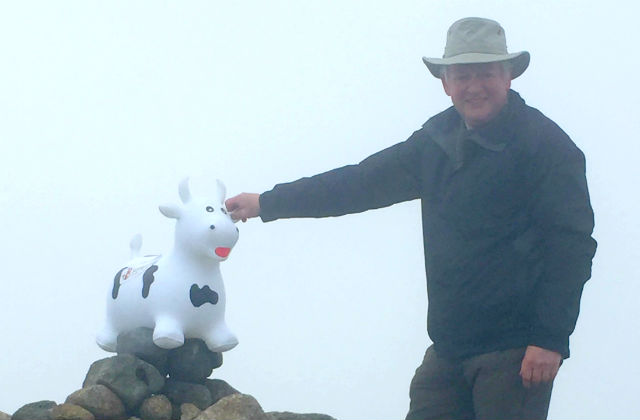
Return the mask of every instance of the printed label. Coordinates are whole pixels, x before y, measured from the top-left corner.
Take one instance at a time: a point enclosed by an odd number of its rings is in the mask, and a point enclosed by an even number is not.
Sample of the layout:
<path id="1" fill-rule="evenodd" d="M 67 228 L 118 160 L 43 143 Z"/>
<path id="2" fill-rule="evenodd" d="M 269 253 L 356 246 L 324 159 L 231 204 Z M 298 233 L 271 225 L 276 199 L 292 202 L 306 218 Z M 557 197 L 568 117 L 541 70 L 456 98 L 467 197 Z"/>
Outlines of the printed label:
<path id="1" fill-rule="evenodd" d="M 150 256 L 140 257 L 129 262 L 129 265 L 122 272 L 120 278 L 120 282 L 123 283 L 129 279 L 138 277 L 143 275 L 145 271 L 160 259 L 162 255 L 154 255 Z"/>

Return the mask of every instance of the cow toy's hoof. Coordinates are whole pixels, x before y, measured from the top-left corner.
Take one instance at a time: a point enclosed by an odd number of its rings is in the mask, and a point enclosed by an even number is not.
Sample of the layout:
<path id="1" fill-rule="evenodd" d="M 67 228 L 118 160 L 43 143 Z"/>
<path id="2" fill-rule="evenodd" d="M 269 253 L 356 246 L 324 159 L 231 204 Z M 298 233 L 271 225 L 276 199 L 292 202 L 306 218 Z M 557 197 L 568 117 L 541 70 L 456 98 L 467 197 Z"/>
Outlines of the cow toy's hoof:
<path id="1" fill-rule="evenodd" d="M 117 335 L 113 332 L 107 329 L 103 329 L 96 337 L 96 342 L 100 348 L 108 352 L 116 352 L 117 340 Z"/>
<path id="2" fill-rule="evenodd" d="M 218 333 L 211 336 L 205 340 L 207 347 L 213 352 L 224 352 L 229 350 L 233 348 L 238 345 L 238 340 L 235 335 L 230 332 L 226 327 L 220 328 L 216 331 Z"/>
<path id="3" fill-rule="evenodd" d="M 184 334 L 175 319 L 163 317 L 156 320 L 156 323 L 153 334 L 153 342 L 159 347 L 167 349 L 171 349 L 179 347 L 184 344 Z"/>
<path id="4" fill-rule="evenodd" d="M 230 350 L 238 345 L 238 340 L 236 340 L 234 341 L 226 344 L 220 345 L 218 346 L 213 349 L 210 349 L 214 352 L 224 352 Z"/>
<path id="5" fill-rule="evenodd" d="M 180 347 L 184 344 L 184 337 L 172 336 L 174 337 L 166 336 L 161 336 L 159 337 L 154 337 L 153 340 L 154 344 L 161 348 L 168 349 L 172 349 Z"/>

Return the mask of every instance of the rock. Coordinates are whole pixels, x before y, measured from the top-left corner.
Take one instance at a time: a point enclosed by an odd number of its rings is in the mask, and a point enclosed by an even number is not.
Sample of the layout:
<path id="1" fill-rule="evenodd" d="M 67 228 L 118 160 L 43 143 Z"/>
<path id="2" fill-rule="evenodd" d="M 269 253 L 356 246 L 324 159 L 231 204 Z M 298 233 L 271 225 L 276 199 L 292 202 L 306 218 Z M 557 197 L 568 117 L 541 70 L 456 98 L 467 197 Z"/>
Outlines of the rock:
<path id="1" fill-rule="evenodd" d="M 203 411 L 193 404 L 189 403 L 185 403 L 180 406 L 180 409 L 181 413 L 180 420 L 193 420 Z"/>
<path id="2" fill-rule="evenodd" d="M 168 358 L 168 372 L 170 377 L 177 380 L 188 382 L 201 383 L 211 375 L 213 369 L 222 366 L 222 354 L 213 352 L 208 349 L 204 341 L 200 339 L 191 338 L 186 340 L 184 344 L 180 347 L 169 351 Z"/>
<path id="3" fill-rule="evenodd" d="M 12 417 L 8 414 L 1 411 L 0 412 L 0 420 L 10 420 L 11 418 Z"/>
<path id="4" fill-rule="evenodd" d="M 51 411 L 57 404 L 53 401 L 44 400 L 41 401 L 30 403 L 23 406 L 16 411 L 11 418 L 17 420 L 51 420 Z"/>
<path id="5" fill-rule="evenodd" d="M 123 403 L 116 394 L 104 385 L 90 385 L 75 392 L 68 396 L 65 402 L 69 404 L 75 404 L 87 410 L 93 414 L 96 419 L 120 419 L 124 417 L 125 413 L 125 407 Z"/>
<path id="6" fill-rule="evenodd" d="M 140 418 L 147 420 L 171 420 L 173 411 L 171 402 L 169 400 L 165 395 L 154 395 L 143 401 L 140 410 Z"/>
<path id="7" fill-rule="evenodd" d="M 186 403 L 192 403 L 200 409 L 203 410 L 211 405 L 212 405 L 212 398 L 208 388 L 204 385 L 178 381 L 169 378 L 166 382 L 163 392 L 173 404 L 180 405 Z"/>
<path id="8" fill-rule="evenodd" d="M 119 397 L 129 411 L 133 411 L 141 404 L 144 399 L 161 390 L 164 384 L 164 378 L 154 366 L 130 354 L 123 354 L 93 362 L 86 376 L 83 387 L 99 384 L 105 385 Z"/>
<path id="9" fill-rule="evenodd" d="M 118 335 L 116 350 L 118 354 L 131 354 L 152 365 L 164 376 L 168 371 L 168 367 L 167 363 L 169 350 L 161 348 L 154 344 L 153 339 L 153 330 L 145 327 L 141 327 L 130 331 L 122 333 Z"/>
<path id="10" fill-rule="evenodd" d="M 195 420 L 207 420 L 211 419 L 230 420 L 269 420 L 269 419 L 253 396 L 245 394 L 233 394 L 222 399 L 202 412 Z"/>
<path id="11" fill-rule="evenodd" d="M 224 397 L 235 394 L 241 393 L 223 380 L 217 379 L 207 379 L 204 384 L 209 390 L 211 394 L 212 400 L 212 404 L 214 404 Z"/>
<path id="12" fill-rule="evenodd" d="M 95 416 L 91 412 L 84 408 L 78 405 L 69 403 L 63 403 L 53 408 L 51 412 L 51 420 L 95 420 Z"/>
<path id="13" fill-rule="evenodd" d="M 266 414 L 270 420 L 337 420 L 330 416 L 325 414 L 311 413 L 306 413 L 302 414 L 289 412 L 267 412 Z"/>
<path id="14" fill-rule="evenodd" d="M 175 420 L 179 419 L 181 415 L 181 404 L 177 404 L 172 402 L 172 419 Z"/>

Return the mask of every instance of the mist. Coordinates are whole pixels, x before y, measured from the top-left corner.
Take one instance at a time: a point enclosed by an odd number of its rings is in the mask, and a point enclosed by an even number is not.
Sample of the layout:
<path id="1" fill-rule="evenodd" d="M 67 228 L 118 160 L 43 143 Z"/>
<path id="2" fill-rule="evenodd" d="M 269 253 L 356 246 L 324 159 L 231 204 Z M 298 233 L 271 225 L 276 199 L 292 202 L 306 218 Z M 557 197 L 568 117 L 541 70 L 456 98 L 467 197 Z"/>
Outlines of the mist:
<path id="1" fill-rule="evenodd" d="M 136 232 L 144 235 L 142 253 L 168 253 L 173 243 L 173 221 L 159 214 L 158 204 L 178 202 L 178 182 L 188 175 L 206 193 L 206 179 L 222 179 L 229 195 L 270 190 L 273 185 L 353 163 L 406 138 L 432 116 L 451 105 L 439 81 L 430 75 L 420 58 L 441 56 L 449 24 L 467 15 L 496 19 L 505 29 L 510 52 L 529 50 L 532 64 L 511 86 L 530 104 L 558 123 L 584 152 L 599 245 L 591 278 L 584 290 L 580 317 L 571 341 L 571 358 L 565 361 L 556 380 L 549 415 L 551 419 L 639 418 L 636 378 L 640 371 L 635 355 L 640 343 L 637 303 L 640 293 L 637 155 L 640 120 L 635 116 L 637 89 L 637 3 L 629 1 L 377 1 L 166 2 L 136 1 L 3 2 L 0 6 L 1 83 L 0 116 L 0 262 L 3 268 L 1 317 L 0 410 L 10 414 L 26 403 L 47 399 L 60 403 L 80 386 L 91 362 L 111 355 L 95 345 L 113 275 L 129 257 L 128 241 Z M 430 341 L 426 331 L 426 293 L 419 202 L 415 201 L 341 218 L 240 222 L 240 240 L 222 268 L 227 294 L 227 321 L 241 343 L 224 355 L 224 365 L 212 375 L 255 397 L 267 411 L 323 412 L 341 419 L 403 419 L 407 411 L 409 383 Z"/>

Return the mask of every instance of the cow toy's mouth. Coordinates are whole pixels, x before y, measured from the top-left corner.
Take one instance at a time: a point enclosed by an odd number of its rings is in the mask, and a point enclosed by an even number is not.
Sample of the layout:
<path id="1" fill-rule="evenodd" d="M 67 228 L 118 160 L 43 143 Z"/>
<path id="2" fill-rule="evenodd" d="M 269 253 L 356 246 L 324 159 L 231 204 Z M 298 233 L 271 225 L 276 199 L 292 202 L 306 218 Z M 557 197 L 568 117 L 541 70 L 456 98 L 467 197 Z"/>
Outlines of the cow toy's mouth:
<path id="1" fill-rule="evenodd" d="M 230 254 L 231 250 L 231 248 L 223 247 L 219 247 L 215 249 L 214 253 L 220 257 L 225 258 Z"/>

